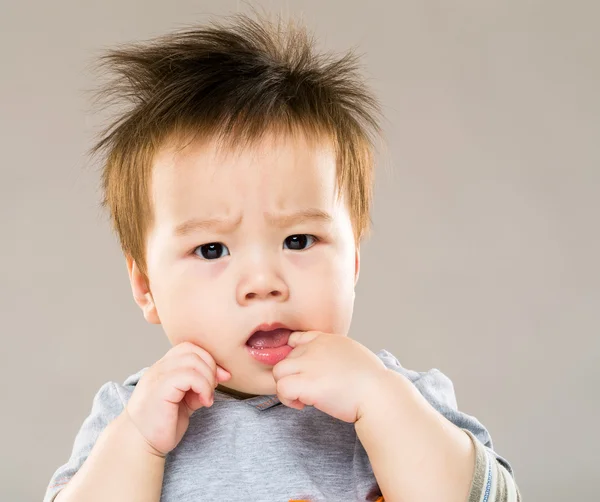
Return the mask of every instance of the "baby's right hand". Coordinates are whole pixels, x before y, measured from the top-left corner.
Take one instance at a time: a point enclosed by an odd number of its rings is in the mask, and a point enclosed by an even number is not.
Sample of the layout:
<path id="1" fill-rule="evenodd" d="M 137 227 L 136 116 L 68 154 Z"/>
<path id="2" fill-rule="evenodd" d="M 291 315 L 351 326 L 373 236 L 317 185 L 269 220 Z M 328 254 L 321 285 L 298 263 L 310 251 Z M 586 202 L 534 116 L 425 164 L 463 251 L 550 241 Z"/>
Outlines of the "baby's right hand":
<path id="1" fill-rule="evenodd" d="M 183 342 L 172 348 L 143 374 L 125 408 L 124 414 L 134 425 L 148 445 L 151 453 L 164 457 L 179 444 L 189 425 L 189 418 L 192 413 L 203 406 L 211 407 L 215 389 L 218 384 L 231 378 L 230 373 L 218 366 L 211 355 L 200 347 L 190 342 Z"/>

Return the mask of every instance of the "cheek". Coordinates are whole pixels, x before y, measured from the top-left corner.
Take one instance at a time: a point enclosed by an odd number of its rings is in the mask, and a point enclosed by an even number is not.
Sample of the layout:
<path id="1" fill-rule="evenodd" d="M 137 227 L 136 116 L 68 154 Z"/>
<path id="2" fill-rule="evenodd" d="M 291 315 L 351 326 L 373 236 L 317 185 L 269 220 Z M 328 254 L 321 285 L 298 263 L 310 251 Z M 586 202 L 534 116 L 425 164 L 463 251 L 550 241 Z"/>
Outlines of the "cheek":
<path id="1" fill-rule="evenodd" d="M 297 277 L 298 282 L 297 287 L 292 286 L 292 291 L 297 289 L 298 294 L 294 300 L 294 307 L 309 316 L 311 325 L 310 329 L 318 330 L 346 335 L 349 329 L 353 311 L 354 297 L 354 260 L 342 259 L 336 259 L 310 271 L 306 271 Z"/>
<path id="2" fill-rule="evenodd" d="M 222 310 L 227 303 L 222 299 L 224 292 L 218 290 L 219 282 L 209 281 L 196 276 L 192 271 L 186 276 L 181 275 L 171 280 L 165 288 L 161 290 L 160 301 L 157 305 L 163 328 L 171 342 L 175 344 L 185 341 L 191 341 L 201 344 L 209 341 L 214 337 L 214 333 L 220 333 L 226 313 Z"/>

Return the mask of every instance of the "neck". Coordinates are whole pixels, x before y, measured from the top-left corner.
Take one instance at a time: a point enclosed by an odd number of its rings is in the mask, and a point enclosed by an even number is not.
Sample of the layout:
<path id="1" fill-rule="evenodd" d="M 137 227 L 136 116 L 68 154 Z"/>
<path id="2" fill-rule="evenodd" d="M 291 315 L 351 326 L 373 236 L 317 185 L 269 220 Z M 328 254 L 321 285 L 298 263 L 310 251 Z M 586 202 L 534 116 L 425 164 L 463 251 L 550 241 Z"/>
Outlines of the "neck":
<path id="1" fill-rule="evenodd" d="M 239 399 L 246 399 L 250 398 L 257 397 L 257 395 L 244 393 L 236 390 L 225 387 L 219 384 L 215 389 L 223 393 L 230 395 Z"/>

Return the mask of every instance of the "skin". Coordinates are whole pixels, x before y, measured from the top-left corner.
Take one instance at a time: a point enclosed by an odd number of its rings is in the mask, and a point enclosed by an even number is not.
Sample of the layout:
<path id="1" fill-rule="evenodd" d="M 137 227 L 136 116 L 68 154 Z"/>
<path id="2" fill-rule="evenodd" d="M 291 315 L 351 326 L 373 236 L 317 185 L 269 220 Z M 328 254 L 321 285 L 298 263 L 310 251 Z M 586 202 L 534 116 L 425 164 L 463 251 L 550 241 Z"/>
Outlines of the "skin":
<path id="1" fill-rule="evenodd" d="M 133 295 L 148 322 L 162 325 L 171 345 L 192 342 L 209 352 L 217 364 L 232 375 L 226 386 L 220 384 L 218 389 L 240 398 L 277 393 L 272 367 L 255 361 L 246 351 L 245 341 L 260 323 L 282 322 L 294 331 L 319 331 L 347 336 L 351 321 L 360 264 L 360 249 L 354 238 L 350 216 L 344 196 L 338 203 L 336 195 L 336 158 L 328 141 L 312 142 L 303 135 L 283 137 L 269 134 L 259 144 L 237 152 L 217 152 L 214 140 L 198 140 L 181 149 L 171 145 L 164 145 L 154 159 L 151 186 L 154 223 L 147 236 L 146 256 L 149 280 L 147 284 L 134 261 L 128 256 L 127 262 Z M 267 217 L 315 208 L 331 215 L 331 221 L 305 220 L 278 226 Z M 197 228 L 185 236 L 176 236 L 174 229 L 188 219 L 220 217 L 232 224 L 241 219 L 236 229 L 226 223 L 209 228 Z M 206 246 L 212 243 L 222 244 L 211 249 Z"/>
<path id="2" fill-rule="evenodd" d="M 169 351 L 204 350 L 232 376 L 221 389 L 241 397 L 276 393 L 288 407 L 311 405 L 332 417 L 355 424 L 356 433 L 369 458 L 381 492 L 387 501 L 413 500 L 460 501 L 467 500 L 475 464 L 474 447 L 468 435 L 438 412 L 404 376 L 385 367 L 377 356 L 347 336 L 353 311 L 354 289 L 359 274 L 359 254 L 345 202 L 336 203 L 335 159 L 328 145 L 311 143 L 300 137 L 271 137 L 261 144 L 234 155 L 217 155 L 210 141 L 193 144 L 179 151 L 165 147 L 155 159 L 152 195 L 156 218 L 148 239 L 147 260 L 150 282 L 148 287 L 131 259 L 128 263 L 134 296 L 149 323 L 161 323 L 174 348 Z M 283 322 L 294 331 L 288 343 L 294 350 L 274 367 L 257 362 L 248 354 L 244 343 L 257 325 L 265 322 Z M 241 222 L 237 228 L 202 228 L 184 238 L 174 238 L 173 229 L 188 218 L 218 216 Z M 143 426 L 149 414 L 138 409 L 156 403 L 158 386 L 153 373 L 144 383 L 149 387 L 136 389 L 127 407 Z M 324 223 L 311 220 L 282 227 L 269 222 L 268 216 L 313 208 L 331 213 L 331 221 Z M 154 468 L 153 498 L 159 493 L 164 465 L 146 462 L 144 473 Z M 216 260 L 206 260 L 199 246 L 216 242 L 228 246 L 215 252 Z M 319 240 L 304 241 L 298 250 L 287 238 L 302 234 L 315 235 Z M 99 454 L 96 483 L 112 464 Z M 180 396 L 187 383 L 170 384 L 168 391 Z M 190 379 L 190 375 L 171 371 L 170 381 Z M 169 451 L 180 438 L 180 433 L 158 452 Z M 153 367 L 160 376 L 159 368 L 168 364 L 160 361 Z M 154 423 L 153 432 L 163 430 Z M 184 408 L 185 427 L 189 416 Z"/>

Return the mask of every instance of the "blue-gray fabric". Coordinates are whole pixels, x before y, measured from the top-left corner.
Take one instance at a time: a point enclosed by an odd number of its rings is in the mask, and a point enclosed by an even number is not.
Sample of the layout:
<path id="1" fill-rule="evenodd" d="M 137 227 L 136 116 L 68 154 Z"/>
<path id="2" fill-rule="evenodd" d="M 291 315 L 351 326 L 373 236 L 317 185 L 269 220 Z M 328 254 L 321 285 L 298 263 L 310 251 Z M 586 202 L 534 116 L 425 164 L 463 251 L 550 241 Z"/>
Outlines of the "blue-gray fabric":
<path id="1" fill-rule="evenodd" d="M 283 501 L 295 500 L 326 501 L 358 501 L 375 500 L 381 495 L 367 455 L 355 432 L 354 425 L 336 419 L 309 405 L 299 410 L 283 406 L 275 394 L 242 399 L 215 390 L 213 407 L 198 409 L 190 418 L 189 428 L 177 447 L 166 456 L 161 502 L 189 502 L 221 500 L 236 501 Z M 94 398 L 91 411 L 76 435 L 70 459 L 52 475 L 43 502 L 50 502 L 78 470 L 89 455 L 97 439 L 107 425 L 122 412 L 138 381 L 148 368 L 144 368 L 126 379 L 123 384 L 108 382 L 101 387 Z M 434 408 L 459 427 L 471 433 L 512 477 L 512 469 L 506 460 L 494 452 L 491 438 L 485 427 L 475 418 L 458 410 L 453 385 L 449 378 L 437 369 L 421 372 L 405 369 L 391 353 L 383 349 L 376 354 L 387 367 L 407 377 Z M 478 501 L 480 495 L 472 494 Z"/>

